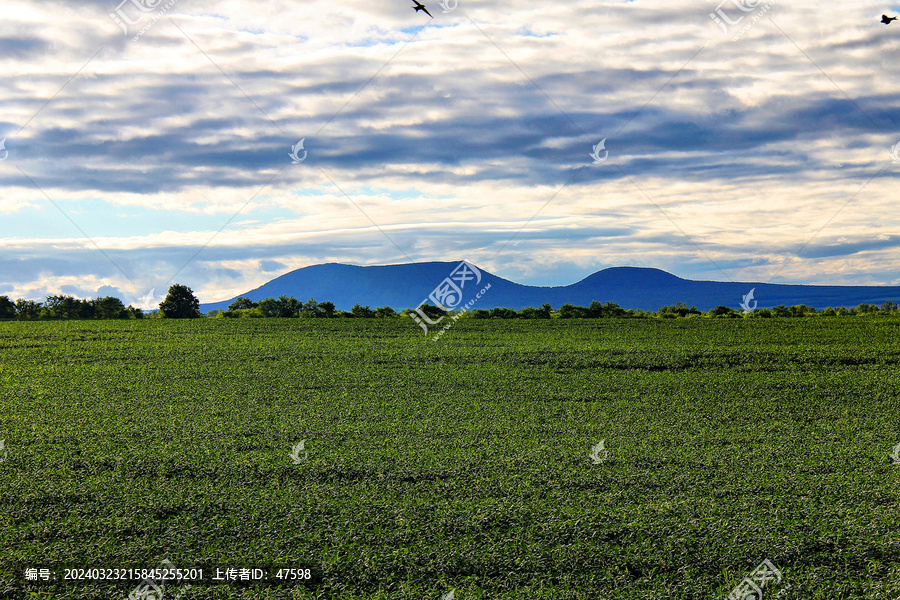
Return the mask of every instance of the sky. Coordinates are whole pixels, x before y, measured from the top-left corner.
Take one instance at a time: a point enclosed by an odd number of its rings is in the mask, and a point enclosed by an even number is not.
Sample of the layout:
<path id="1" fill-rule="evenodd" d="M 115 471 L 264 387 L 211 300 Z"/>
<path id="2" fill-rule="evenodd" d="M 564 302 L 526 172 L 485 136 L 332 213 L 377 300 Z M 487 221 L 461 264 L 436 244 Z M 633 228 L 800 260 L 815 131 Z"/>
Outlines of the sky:
<path id="1" fill-rule="evenodd" d="M 113 295 L 136 305 L 160 300 L 173 282 L 190 286 L 203 303 L 230 298 L 294 269 L 327 262 L 367 265 L 464 260 L 512 281 L 534 285 L 566 285 L 613 265 L 655 267 L 688 279 L 841 285 L 900 285 L 900 211 L 896 200 L 900 170 L 900 22 L 880 24 L 881 13 L 898 14 L 899 6 L 867 1 L 835 3 L 778 0 L 558 2 L 427 0 L 430 16 L 413 10 L 411 0 L 255 2 L 247 0 L 88 0 L 77 2 L 5 0 L 0 33 L 0 295 L 39 300 L 57 292 L 82 297 Z"/>

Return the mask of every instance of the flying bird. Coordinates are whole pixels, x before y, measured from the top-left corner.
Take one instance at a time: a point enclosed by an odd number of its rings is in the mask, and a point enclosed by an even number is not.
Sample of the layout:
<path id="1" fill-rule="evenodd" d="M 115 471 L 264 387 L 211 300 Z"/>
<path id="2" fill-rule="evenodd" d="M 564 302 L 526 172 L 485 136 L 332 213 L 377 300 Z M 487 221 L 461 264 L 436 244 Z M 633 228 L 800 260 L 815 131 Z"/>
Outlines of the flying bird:
<path id="1" fill-rule="evenodd" d="M 882 18 L 881 22 L 886 25 L 890 24 L 892 21 L 897 20 L 897 17 L 888 17 L 887 15 L 883 15 Z"/>
<path id="2" fill-rule="evenodd" d="M 434 18 L 431 14 L 427 9 L 424 4 L 422 4 L 417 0 L 413 0 L 415 6 L 411 7 L 417 12 L 421 10 L 425 12 L 429 17 Z"/>

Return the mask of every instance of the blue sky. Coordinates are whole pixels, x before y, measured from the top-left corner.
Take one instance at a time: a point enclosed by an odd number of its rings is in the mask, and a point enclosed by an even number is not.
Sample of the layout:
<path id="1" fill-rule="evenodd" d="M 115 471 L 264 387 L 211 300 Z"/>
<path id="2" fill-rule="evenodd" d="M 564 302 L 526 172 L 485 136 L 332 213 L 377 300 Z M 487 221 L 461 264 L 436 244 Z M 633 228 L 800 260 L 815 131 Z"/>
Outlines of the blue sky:
<path id="1" fill-rule="evenodd" d="M 895 76 L 900 24 L 881 25 L 879 16 L 898 7 L 874 2 L 839 3 L 823 11 L 820 3 L 747 0 L 650 2 L 483 2 L 471 0 L 425 2 L 435 19 L 413 11 L 409 0 L 275 3 L 136 0 L 63 3 L 6 0 L 0 38 L 3 71 L 0 163 L 0 295 L 37 299 L 60 292 L 86 297 L 109 292 L 133 303 L 176 282 L 190 285 L 205 303 L 232 297 L 292 269 L 330 261 L 364 265 L 466 259 L 506 279 L 538 285 L 569 284 L 607 266 L 654 266 L 691 279 L 803 283 L 900 285 L 900 212 L 896 207 L 900 133 L 900 80 Z M 303 138 L 306 160 L 293 165 L 288 153 Z M 604 138 L 606 159 L 596 165 L 589 153 Z M 132 23 L 125 34 L 109 13 Z"/>

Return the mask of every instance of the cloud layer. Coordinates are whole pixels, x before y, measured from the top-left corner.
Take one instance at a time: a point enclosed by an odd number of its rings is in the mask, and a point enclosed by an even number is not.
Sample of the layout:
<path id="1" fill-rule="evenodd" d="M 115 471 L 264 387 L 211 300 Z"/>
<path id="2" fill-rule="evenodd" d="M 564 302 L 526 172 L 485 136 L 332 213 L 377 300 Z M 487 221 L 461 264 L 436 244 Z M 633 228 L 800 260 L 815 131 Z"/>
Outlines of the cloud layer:
<path id="1" fill-rule="evenodd" d="M 571 283 L 602 267 L 627 265 L 659 267 L 686 278 L 833 284 L 900 284 L 896 182 L 900 166 L 889 153 L 900 140 L 900 80 L 886 75 L 897 62 L 900 27 L 878 23 L 888 6 L 864 1 L 822 11 L 820 4 L 728 0 L 720 5 L 691 2 L 571 2 L 563 4 L 462 0 L 448 13 L 431 0 L 432 20 L 404 1 L 276 3 L 172 1 L 84 2 L 80 6 L 12 0 L 0 32 L 5 78 L 0 132 L 9 155 L 0 165 L 0 294 L 37 299 L 54 292 L 88 296 L 113 289 L 128 302 L 176 281 L 190 285 L 205 303 L 229 297 L 292 269 L 323 262 L 373 264 L 465 258 L 508 279 L 545 286 Z M 589 153 L 604 138 L 608 159 L 595 165 Z M 307 157 L 292 165 L 289 151 L 302 137 Z M 725 34 L 709 13 L 735 23 Z M 109 13 L 126 22 L 127 36 Z"/>

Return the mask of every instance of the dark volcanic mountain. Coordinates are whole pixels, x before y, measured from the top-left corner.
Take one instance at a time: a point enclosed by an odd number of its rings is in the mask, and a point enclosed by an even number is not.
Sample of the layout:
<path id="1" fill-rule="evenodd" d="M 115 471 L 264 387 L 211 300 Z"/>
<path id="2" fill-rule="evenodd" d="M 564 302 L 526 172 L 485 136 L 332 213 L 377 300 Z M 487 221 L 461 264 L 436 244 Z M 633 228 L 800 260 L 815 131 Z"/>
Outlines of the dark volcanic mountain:
<path id="1" fill-rule="evenodd" d="M 472 308 L 508 307 L 517 309 L 549 303 L 556 309 L 565 302 L 586 307 L 593 300 L 618 303 L 621 307 L 652 310 L 681 301 L 704 310 L 723 305 L 738 309 L 744 295 L 753 289 L 758 308 L 802 304 L 818 308 L 843 306 L 854 307 L 862 303 L 881 304 L 887 300 L 900 301 L 900 286 L 823 286 L 697 281 L 682 279 L 664 271 L 652 268 L 616 267 L 599 271 L 572 285 L 556 287 L 541 287 L 521 285 L 501 278 L 482 270 L 482 278 L 477 287 L 471 282 L 465 287 L 463 299 L 467 301 L 488 283 L 492 286 Z M 255 301 L 284 294 L 304 301 L 312 297 L 319 301 L 333 301 L 339 310 L 348 310 L 356 303 L 373 307 L 390 306 L 396 310 L 418 306 L 457 266 L 459 262 L 431 262 L 381 266 L 358 266 L 330 263 L 301 268 L 286 274 L 242 295 Z M 225 309 L 233 299 L 201 305 L 201 310 Z"/>

